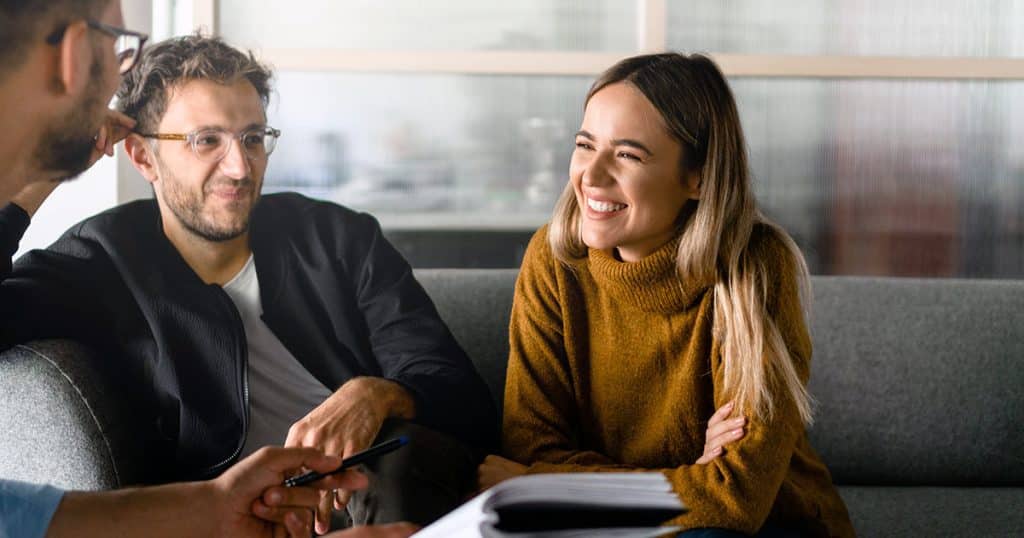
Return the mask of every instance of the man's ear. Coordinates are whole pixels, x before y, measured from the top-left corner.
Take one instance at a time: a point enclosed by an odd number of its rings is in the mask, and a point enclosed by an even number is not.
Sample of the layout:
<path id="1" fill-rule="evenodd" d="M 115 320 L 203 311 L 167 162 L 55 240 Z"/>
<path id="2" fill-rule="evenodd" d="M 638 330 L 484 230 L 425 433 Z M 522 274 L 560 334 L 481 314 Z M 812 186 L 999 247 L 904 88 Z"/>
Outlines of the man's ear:
<path id="1" fill-rule="evenodd" d="M 60 56 L 58 62 L 57 76 L 64 93 L 71 95 L 79 95 L 85 91 L 89 84 L 91 76 L 91 68 L 94 61 L 93 46 L 89 36 L 87 21 L 79 20 L 69 25 L 66 29 L 58 48 Z"/>
<path id="2" fill-rule="evenodd" d="M 127 154 L 132 164 L 150 184 L 154 184 L 158 179 L 155 152 L 151 145 L 139 135 L 132 133 L 124 140 L 124 146 Z"/>
<path id="3" fill-rule="evenodd" d="M 684 175 L 683 181 L 683 185 L 689 199 L 700 200 L 703 183 L 700 171 L 692 171 L 694 172 L 689 172 Z"/>

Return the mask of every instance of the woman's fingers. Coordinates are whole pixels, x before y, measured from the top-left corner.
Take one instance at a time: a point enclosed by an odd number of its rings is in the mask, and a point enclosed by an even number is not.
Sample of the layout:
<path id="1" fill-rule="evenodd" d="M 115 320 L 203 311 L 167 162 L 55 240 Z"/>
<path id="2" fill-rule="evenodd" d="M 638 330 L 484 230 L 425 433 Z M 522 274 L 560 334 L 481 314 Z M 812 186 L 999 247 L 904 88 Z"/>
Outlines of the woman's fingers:
<path id="1" fill-rule="evenodd" d="M 709 420 L 709 426 L 718 422 L 725 420 L 731 413 L 734 406 L 733 402 L 729 402 L 720 407 L 716 411 Z"/>
<path id="2" fill-rule="evenodd" d="M 722 454 L 722 450 L 720 447 L 709 452 L 707 451 L 694 463 L 702 465 L 710 462 Z"/>
<path id="3" fill-rule="evenodd" d="M 742 438 L 745 432 L 742 423 L 732 423 L 737 426 L 730 429 L 725 429 L 717 435 L 708 438 L 705 447 L 705 452 L 712 451 L 717 448 L 723 448 L 728 444 L 736 441 Z"/>
<path id="4" fill-rule="evenodd" d="M 707 429 L 705 433 L 705 442 L 703 455 L 694 463 L 699 464 L 706 464 L 718 457 L 723 453 L 726 445 L 742 438 L 745 434 L 746 419 L 742 416 L 730 418 L 735 404 L 729 402 L 718 409 L 709 420 Z"/>
<path id="5" fill-rule="evenodd" d="M 739 417 L 719 422 L 709 426 L 706 432 L 706 442 L 710 442 L 711 439 L 716 439 L 728 434 L 733 431 L 743 429 L 746 421 L 744 417 Z"/>

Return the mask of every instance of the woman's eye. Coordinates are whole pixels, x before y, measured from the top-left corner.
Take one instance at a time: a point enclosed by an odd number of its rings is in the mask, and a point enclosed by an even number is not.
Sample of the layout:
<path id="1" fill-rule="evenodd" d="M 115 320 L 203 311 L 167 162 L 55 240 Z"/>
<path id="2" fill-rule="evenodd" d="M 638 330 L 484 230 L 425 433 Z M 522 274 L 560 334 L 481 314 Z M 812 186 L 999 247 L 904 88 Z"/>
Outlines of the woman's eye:
<path id="1" fill-rule="evenodd" d="M 204 136 L 197 137 L 197 142 L 199 145 L 210 146 L 219 144 L 220 140 L 218 136 L 212 135 L 208 135 Z"/>
<path id="2" fill-rule="evenodd" d="M 626 159 L 638 161 L 642 160 L 637 156 L 633 154 L 625 152 L 621 152 L 620 151 L 619 156 Z"/>

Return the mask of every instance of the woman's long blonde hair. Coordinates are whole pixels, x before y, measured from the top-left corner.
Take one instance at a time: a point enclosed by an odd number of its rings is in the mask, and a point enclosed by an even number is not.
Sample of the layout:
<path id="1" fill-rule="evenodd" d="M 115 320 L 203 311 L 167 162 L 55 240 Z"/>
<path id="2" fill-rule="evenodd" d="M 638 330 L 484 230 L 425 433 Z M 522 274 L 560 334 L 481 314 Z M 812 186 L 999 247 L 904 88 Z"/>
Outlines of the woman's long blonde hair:
<path id="1" fill-rule="evenodd" d="M 718 67 L 707 56 L 665 53 L 627 58 L 604 72 L 591 87 L 585 102 L 607 85 L 624 82 L 640 90 L 661 114 L 671 135 L 683 145 L 682 172 L 699 172 L 701 190 L 700 201 L 691 201 L 684 207 L 679 218 L 680 242 L 677 261 L 680 277 L 687 281 L 713 282 L 715 336 L 721 346 L 724 368 L 724 390 L 726 399 L 736 401 L 737 409 L 763 420 L 771 418 L 781 396 L 791 399 L 806 424 L 812 420 L 811 401 L 776 322 L 768 315 L 766 303 L 772 276 L 768 274 L 768 262 L 750 246 L 755 224 L 763 224 L 783 243 L 795 268 L 802 301 L 809 297 L 809 279 L 805 261 L 798 247 L 788 235 L 759 212 L 751 189 L 746 146 L 732 92 Z M 569 183 L 557 203 L 549 230 L 549 241 L 556 257 L 566 264 L 587 254 L 582 240 L 579 209 L 573 187 Z M 782 394 L 774 393 L 772 387 L 781 389 Z"/>

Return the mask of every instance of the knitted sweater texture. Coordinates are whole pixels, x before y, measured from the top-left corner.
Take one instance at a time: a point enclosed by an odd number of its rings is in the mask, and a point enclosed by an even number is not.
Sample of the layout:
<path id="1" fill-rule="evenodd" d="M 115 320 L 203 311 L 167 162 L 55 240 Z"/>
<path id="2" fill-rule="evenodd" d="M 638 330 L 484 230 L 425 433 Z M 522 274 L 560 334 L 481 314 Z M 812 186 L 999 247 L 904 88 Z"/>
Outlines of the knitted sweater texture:
<path id="1" fill-rule="evenodd" d="M 754 533 L 767 522 L 803 530 L 806 535 L 849 536 L 855 535 L 845 507 L 826 468 L 809 443 L 804 425 L 792 401 L 776 393 L 776 409 L 770 420 L 761 421 L 747 415 L 746 437 L 727 446 L 723 455 L 706 465 L 693 464 L 702 455 L 708 418 L 726 401 L 720 344 L 713 336 L 714 295 L 709 283 L 684 282 L 675 271 L 676 239 L 636 263 L 622 263 L 604 251 L 590 249 L 587 256 L 568 267 L 555 259 L 548 244 L 546 226 L 536 233 L 528 247 L 516 287 L 510 327 L 511 352 L 506 385 L 503 426 L 503 454 L 528 466 L 529 473 L 658 470 L 664 472 L 689 511 L 671 522 L 684 528 L 716 527 Z M 800 302 L 794 260 L 768 227 L 757 226 L 750 248 L 769 268 L 766 308 L 778 327 L 805 384 L 810 374 L 811 343 Z"/>

